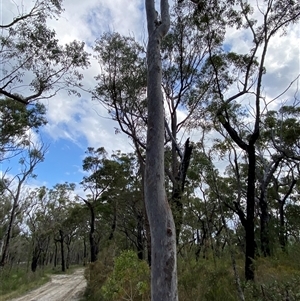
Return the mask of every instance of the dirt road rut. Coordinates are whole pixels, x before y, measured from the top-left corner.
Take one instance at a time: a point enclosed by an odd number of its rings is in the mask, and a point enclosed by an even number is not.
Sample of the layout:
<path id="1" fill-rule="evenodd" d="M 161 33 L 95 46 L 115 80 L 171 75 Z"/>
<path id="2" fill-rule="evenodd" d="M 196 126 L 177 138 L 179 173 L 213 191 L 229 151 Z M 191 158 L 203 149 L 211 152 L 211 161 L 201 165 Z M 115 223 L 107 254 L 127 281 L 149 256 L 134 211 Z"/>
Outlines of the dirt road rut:
<path id="1" fill-rule="evenodd" d="M 86 281 L 84 277 L 84 269 L 77 269 L 73 274 L 67 275 L 56 275 L 52 276 L 51 281 L 42 286 L 35 290 L 34 290 L 22 297 L 10 300 L 11 301 L 78 301 L 83 293 L 86 286 Z"/>

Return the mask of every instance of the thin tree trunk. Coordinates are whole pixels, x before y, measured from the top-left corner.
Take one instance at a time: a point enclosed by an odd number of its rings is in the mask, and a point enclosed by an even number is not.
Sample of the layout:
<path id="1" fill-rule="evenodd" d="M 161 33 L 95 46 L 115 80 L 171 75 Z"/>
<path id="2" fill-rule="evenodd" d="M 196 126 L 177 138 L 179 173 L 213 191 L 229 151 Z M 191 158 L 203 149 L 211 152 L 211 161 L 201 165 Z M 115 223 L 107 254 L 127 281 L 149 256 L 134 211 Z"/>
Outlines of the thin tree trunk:
<path id="1" fill-rule="evenodd" d="M 4 239 L 4 244 L 3 246 L 1 259 L 0 264 L 0 266 L 4 266 L 6 262 L 8 253 L 8 250 L 10 242 L 13 225 L 15 218 L 17 207 L 18 207 L 19 191 L 18 192 L 18 193 L 14 200 L 10 216 L 9 224 L 8 227 L 5 240 Z"/>
<path id="2" fill-rule="evenodd" d="M 66 263 L 66 269 L 69 269 L 70 263 L 70 245 L 68 242 L 67 246 L 67 250 Z"/>
<path id="3" fill-rule="evenodd" d="M 54 259 L 54 269 L 57 265 L 57 242 L 55 242 L 55 246 Z"/>
<path id="4" fill-rule="evenodd" d="M 144 258 L 144 253 L 143 238 L 142 234 L 143 228 L 143 218 L 142 214 L 138 213 L 137 220 L 137 250 L 138 258 L 141 260 L 145 259 Z"/>
<path id="5" fill-rule="evenodd" d="M 111 240 L 114 238 L 114 234 L 116 229 L 117 223 L 117 203 L 115 200 L 113 211 L 113 219 L 111 227 L 111 231 L 108 239 Z"/>
<path id="6" fill-rule="evenodd" d="M 86 266 L 87 256 L 87 250 L 86 239 L 84 238 L 83 242 L 84 246 L 84 250 L 83 254 L 84 260 L 83 265 Z"/>
<path id="7" fill-rule="evenodd" d="M 145 230 L 146 234 L 146 241 L 147 257 L 147 261 L 149 266 L 151 266 L 151 237 L 149 221 L 146 208 L 145 199 L 145 165 L 144 165 L 142 157 L 139 154 L 139 160 L 141 173 L 142 181 L 142 187 L 143 205 L 144 225 Z"/>
<path id="8" fill-rule="evenodd" d="M 146 239 L 147 255 L 147 261 L 149 266 L 151 267 L 151 235 L 149 221 L 148 216 L 146 212 L 146 207 L 145 209 L 145 223 Z"/>
<path id="9" fill-rule="evenodd" d="M 189 165 L 193 147 L 189 144 L 189 138 L 186 141 L 182 159 L 181 158 L 180 166 L 178 166 L 176 151 L 176 147 L 172 143 L 172 162 L 173 160 L 172 172 L 174 180 L 173 187 L 171 202 L 172 206 L 171 206 L 173 214 L 176 230 L 176 239 L 178 244 L 182 225 L 183 221 L 183 210 L 182 197 L 184 190 L 186 176 Z"/>
<path id="10" fill-rule="evenodd" d="M 261 211 L 260 220 L 260 224 L 261 228 L 260 231 L 261 249 L 262 253 L 265 257 L 270 256 L 271 256 L 270 242 L 269 235 L 269 218 L 268 205 L 266 197 L 264 192 L 262 192 L 260 198 L 260 203 L 259 201 Z"/>
<path id="11" fill-rule="evenodd" d="M 285 229 L 284 212 L 284 204 L 281 200 L 279 203 L 279 208 L 280 226 L 279 231 L 280 231 L 279 235 L 279 239 L 280 245 L 283 251 L 286 247 L 286 240 Z"/>
<path id="12" fill-rule="evenodd" d="M 31 269 L 32 272 L 35 272 L 37 268 L 38 262 L 40 256 L 41 250 L 38 246 L 35 246 L 33 252 L 32 256 Z"/>
<path id="13" fill-rule="evenodd" d="M 279 197 L 277 197 L 279 205 L 280 223 L 280 227 L 279 232 L 280 230 L 279 237 L 279 241 L 282 249 L 285 250 L 286 246 L 286 242 L 287 240 L 285 230 L 284 210 L 284 208 L 286 201 L 288 197 L 292 192 L 293 189 L 297 182 L 297 180 L 295 179 L 293 179 L 288 190 L 282 200 L 279 199 Z"/>
<path id="14" fill-rule="evenodd" d="M 62 230 L 59 230 L 60 238 L 59 243 L 60 241 L 61 253 L 61 264 L 62 272 L 65 272 L 66 268 L 65 263 L 64 245 L 64 235 Z"/>
<path id="15" fill-rule="evenodd" d="M 148 67 L 147 82 L 148 112 L 147 135 L 146 161 L 145 174 L 145 200 L 147 213 L 149 220 L 151 236 L 151 301 L 178 301 L 177 284 L 176 231 L 171 210 L 168 203 L 165 190 L 164 161 L 164 114 L 163 97 L 161 89 L 162 75 L 162 70 L 160 52 L 160 46 L 162 38 L 167 34 L 170 24 L 168 0 L 161 0 L 161 20 L 159 20 L 157 13 L 155 9 L 154 0 L 146 0 L 146 6 L 148 33 L 147 62 Z"/>
<path id="16" fill-rule="evenodd" d="M 96 241 L 94 235 L 95 237 L 95 218 L 94 211 L 91 205 L 90 210 L 91 214 L 90 229 L 89 237 L 90 243 L 91 261 L 91 262 L 95 262 L 97 259 L 97 246 Z"/>
<path id="17" fill-rule="evenodd" d="M 245 301 L 245 297 L 243 291 L 239 275 L 237 270 L 237 266 L 234 251 L 232 245 L 231 237 L 230 232 L 228 229 L 224 212 L 222 205 L 224 202 L 220 193 L 215 175 L 213 172 L 213 176 L 215 184 L 218 197 L 218 204 L 221 215 L 221 218 L 223 226 L 220 230 L 220 233 L 223 227 L 224 227 L 226 235 L 226 239 L 225 242 L 227 241 L 228 245 L 233 269 L 238 296 L 240 301 Z M 220 235 L 218 233 L 217 232 L 216 236 Z"/>
<path id="18" fill-rule="evenodd" d="M 264 170 L 264 175 L 261 180 L 260 189 L 260 194 L 259 203 L 261 212 L 260 219 L 261 227 L 260 231 L 261 249 L 262 253 L 265 257 L 267 256 L 271 256 L 269 225 L 269 214 L 268 210 L 267 189 L 269 184 L 280 162 L 283 158 L 283 154 L 279 156 L 273 156 L 272 160 Z M 264 158 L 261 159 L 264 160 Z"/>
<path id="19" fill-rule="evenodd" d="M 89 202 L 83 199 L 83 200 L 86 204 L 88 207 L 90 211 L 90 230 L 89 234 L 90 248 L 90 253 L 91 259 L 90 257 L 91 262 L 93 262 L 97 261 L 98 250 L 98 246 L 96 241 L 95 238 L 95 214 L 93 205 Z"/>
<path id="20" fill-rule="evenodd" d="M 255 174 L 256 166 L 255 149 L 254 145 L 249 145 L 248 150 L 248 156 L 249 160 L 248 169 L 247 194 L 247 206 L 246 239 L 246 249 L 245 270 L 245 274 L 246 280 L 254 280 L 254 272 L 253 261 L 255 254 L 255 245 L 254 224 L 254 220 L 255 198 Z"/>

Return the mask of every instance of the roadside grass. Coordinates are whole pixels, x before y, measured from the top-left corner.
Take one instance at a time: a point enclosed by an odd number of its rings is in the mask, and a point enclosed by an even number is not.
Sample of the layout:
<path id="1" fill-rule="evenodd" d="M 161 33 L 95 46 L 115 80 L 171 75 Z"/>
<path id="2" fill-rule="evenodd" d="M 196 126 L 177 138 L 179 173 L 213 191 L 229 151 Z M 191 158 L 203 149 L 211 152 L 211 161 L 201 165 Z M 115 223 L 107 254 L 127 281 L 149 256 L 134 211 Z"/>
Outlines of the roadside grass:
<path id="1" fill-rule="evenodd" d="M 40 269 L 35 272 L 27 271 L 26 267 L 19 266 L 15 268 L 5 267 L 1 269 L 0 276 L 0 300 L 3 301 L 9 300 L 17 297 L 33 289 L 42 285 L 50 280 L 50 276 L 44 270 Z"/>
<path id="2" fill-rule="evenodd" d="M 51 280 L 51 275 L 55 274 L 71 274 L 77 269 L 83 266 L 72 266 L 64 273 L 63 273 L 58 265 L 56 268 L 50 266 L 42 268 L 37 269 L 34 273 L 27 269 L 27 267 L 23 265 L 19 265 L 19 266 L 11 268 L 9 267 L 5 267 L 0 270 L 0 301 L 6 301 L 23 295 L 29 291 L 39 287 Z"/>

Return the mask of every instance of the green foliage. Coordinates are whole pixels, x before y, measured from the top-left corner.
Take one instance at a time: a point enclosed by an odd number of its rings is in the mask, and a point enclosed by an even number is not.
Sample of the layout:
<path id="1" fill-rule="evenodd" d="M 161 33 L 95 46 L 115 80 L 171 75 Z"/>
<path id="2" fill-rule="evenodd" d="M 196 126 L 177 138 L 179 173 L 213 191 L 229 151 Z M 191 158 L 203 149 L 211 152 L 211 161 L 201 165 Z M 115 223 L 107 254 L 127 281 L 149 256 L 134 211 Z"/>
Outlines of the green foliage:
<path id="1" fill-rule="evenodd" d="M 136 253 L 130 250 L 124 251 L 115 259 L 114 264 L 111 254 L 111 249 L 110 252 L 104 252 L 98 257 L 102 259 L 90 265 L 89 269 L 86 273 L 86 277 L 88 281 L 88 287 L 86 295 L 87 300 L 116 301 L 126 300 L 137 301 L 150 300 L 150 272 L 147 263 L 138 259 Z"/>
<path id="2" fill-rule="evenodd" d="M 13 150 L 14 148 L 18 148 L 26 146 L 28 142 L 29 137 L 26 131 L 30 129 L 36 130 L 43 125 L 47 123 L 45 116 L 46 111 L 45 106 L 39 103 L 32 105 L 27 106 L 17 101 L 11 99 L 5 98 L 7 99 L 0 99 L 0 109 L 1 113 L 0 120 L 1 129 L 0 134 L 0 152 L 2 153 Z"/>
<path id="3" fill-rule="evenodd" d="M 96 92 L 101 99 L 104 97 L 104 101 L 111 100 L 120 106 L 126 108 L 126 112 L 137 109 L 135 103 L 139 100 L 140 94 L 145 92 L 146 78 L 145 51 L 133 38 L 127 37 L 123 37 L 117 33 L 105 33 L 96 43 L 94 49 L 97 54 L 96 58 L 98 59 L 99 63 L 105 72 L 95 78 L 99 81 L 99 83 Z M 119 114 L 123 114 L 121 111 Z"/>
<path id="4" fill-rule="evenodd" d="M 261 284 L 261 285 L 253 283 L 247 283 L 245 290 L 245 294 L 246 300 L 265 301 L 291 300 L 295 301 L 300 299 L 299 285 L 300 283 L 300 276 L 296 276 L 287 281 L 281 281 L 279 282 L 275 280 L 271 283 L 267 284 Z"/>
<path id="5" fill-rule="evenodd" d="M 8 300 L 16 296 L 24 293 L 30 290 L 47 282 L 50 278 L 46 274 L 44 270 L 38 270 L 36 273 L 28 272 L 25 266 L 20 265 L 11 269 L 10 267 L 5 267 L 0 270 L 0 291 L 1 301 Z"/>
<path id="6" fill-rule="evenodd" d="M 264 124 L 265 126 L 262 135 L 263 138 L 273 140 L 273 143 L 275 143 L 286 150 L 295 151 L 295 147 L 297 150 L 297 145 L 299 145 L 300 129 L 299 114 L 300 116 L 300 108 L 295 106 L 283 106 L 277 111 L 271 111 L 267 112 L 264 117 Z"/>
<path id="7" fill-rule="evenodd" d="M 215 300 L 226 301 L 232 301 L 237 300 L 236 293 L 235 282 L 232 269 L 229 260 L 225 258 L 216 258 L 215 261 L 212 259 L 200 259 L 196 261 L 190 252 L 186 257 L 178 259 L 178 268 L 179 282 L 178 286 L 179 294 L 179 299 L 182 301 L 191 301 L 189 300 L 198 301 L 211 301 Z"/>
<path id="8" fill-rule="evenodd" d="M 295 301 L 300 299 L 300 267 L 298 258 L 300 254 L 299 249 L 299 244 L 295 244 L 290 246 L 288 254 L 280 251 L 277 256 L 266 258 L 260 258 L 255 261 L 255 264 L 257 269 L 255 282 L 250 282 L 245 284 L 244 291 L 246 300 L 260 301 L 261 300 L 271 301 L 284 300 L 291 300 Z"/>
<path id="9" fill-rule="evenodd" d="M 184 301 L 210 301 L 214 300 L 227 301 L 239 301 L 232 267 L 226 247 L 221 255 L 202 258 L 197 261 L 191 249 L 181 253 L 185 254 L 178 258 L 178 271 L 179 281 L 178 285 L 179 295 L 179 300 Z M 298 259 L 300 255 L 299 248 L 299 244 L 295 244 L 288 247 L 288 253 L 278 251 L 275 257 L 261 258 L 255 260 L 256 271 L 255 276 L 255 282 L 245 282 L 243 276 L 243 254 L 236 253 L 237 269 L 243 284 L 242 287 L 246 301 L 260 301 L 300 300 L 300 267 Z"/>
<path id="10" fill-rule="evenodd" d="M 19 10 L 19 15 L 16 15 L 13 20 L 7 24 L 1 24 L 3 27 L 0 35 L 1 57 L 1 62 L 4 67 L 1 80 L 2 84 L 0 91 L 1 93 L 26 105 L 44 97 L 48 98 L 54 95 L 56 91 L 64 88 L 68 88 L 69 92 L 78 93 L 74 88 L 75 85 L 79 85 L 83 75 L 78 72 L 78 68 L 84 68 L 88 66 L 88 54 L 84 50 L 84 43 L 76 41 L 74 41 L 64 46 L 59 43 L 54 30 L 48 28 L 47 19 L 52 18 L 58 18 L 62 11 L 61 0 L 35 0 L 30 6 L 26 7 L 27 14 L 24 10 Z M 28 86 L 27 91 L 21 96 L 16 93 L 20 87 Z M 48 92 L 47 96 L 44 95 Z"/>
<path id="11" fill-rule="evenodd" d="M 85 271 L 85 277 L 87 280 L 87 288 L 85 294 L 86 300 L 95 301 L 99 301 L 103 300 L 102 297 L 101 288 L 107 279 L 110 274 L 112 273 L 114 264 L 114 251 L 112 248 L 108 248 L 100 252 L 99 256 L 100 260 L 89 264 L 89 267 Z"/>
<path id="12" fill-rule="evenodd" d="M 149 300 L 150 284 L 150 275 L 149 268 L 146 262 L 139 260 L 135 252 L 130 250 L 122 252 L 120 256 L 116 258 L 115 263 L 114 269 L 112 274 L 107 280 L 101 289 L 103 296 L 103 300 L 112 301 L 125 300 L 140 301 L 145 300 Z"/>

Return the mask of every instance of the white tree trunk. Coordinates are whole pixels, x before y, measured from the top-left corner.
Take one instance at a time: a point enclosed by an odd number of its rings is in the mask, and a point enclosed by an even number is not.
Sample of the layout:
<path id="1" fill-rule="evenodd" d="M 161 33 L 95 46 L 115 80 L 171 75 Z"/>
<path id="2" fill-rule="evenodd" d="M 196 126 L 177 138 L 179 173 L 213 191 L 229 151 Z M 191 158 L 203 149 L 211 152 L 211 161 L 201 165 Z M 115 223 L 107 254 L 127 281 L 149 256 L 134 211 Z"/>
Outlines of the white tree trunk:
<path id="1" fill-rule="evenodd" d="M 167 34 L 170 24 L 169 9 L 168 0 L 161 0 L 161 20 L 158 19 L 157 12 L 155 11 L 154 0 L 145 0 L 147 17 L 148 33 L 147 63 L 148 67 L 147 89 L 148 105 L 148 119 L 146 159 L 145 178 L 145 198 L 146 208 L 149 220 L 151 235 L 151 301 L 178 301 L 177 284 L 176 234 L 172 213 L 167 200 L 165 190 L 164 159 L 164 114 L 163 97 L 161 88 L 162 72 L 160 50 L 161 39 Z"/>

